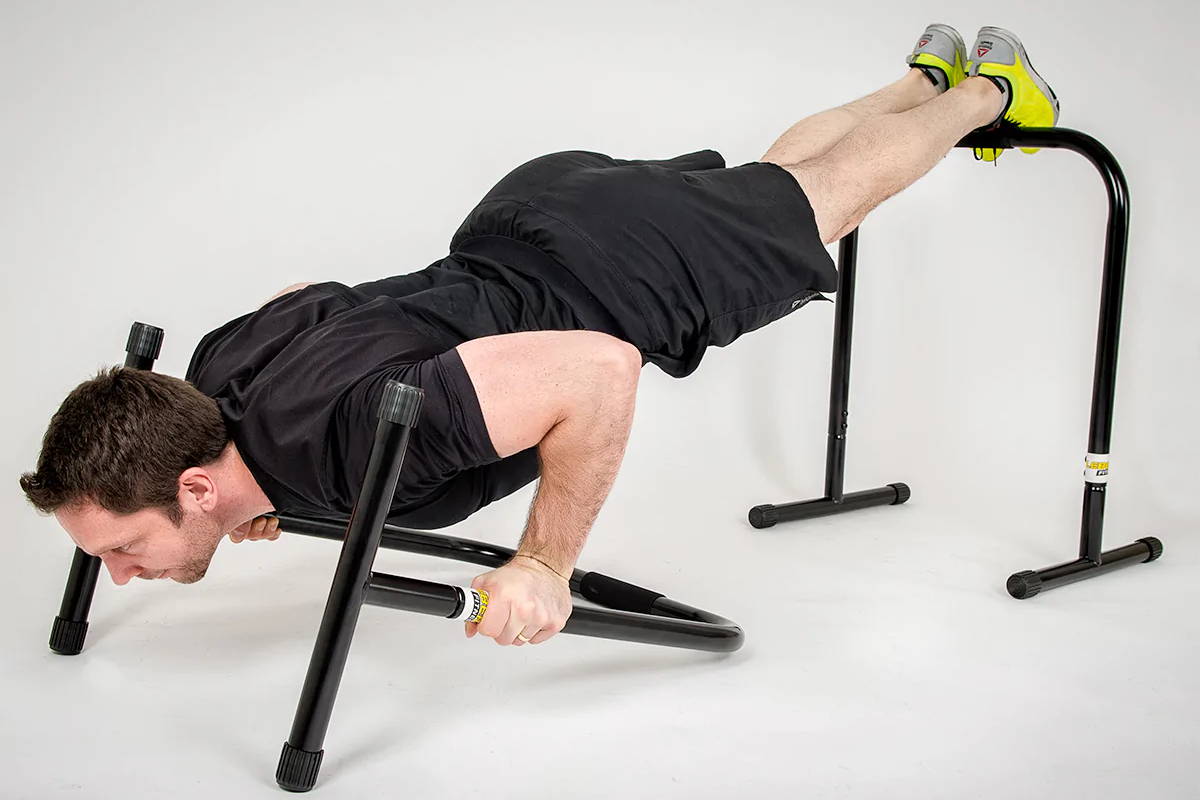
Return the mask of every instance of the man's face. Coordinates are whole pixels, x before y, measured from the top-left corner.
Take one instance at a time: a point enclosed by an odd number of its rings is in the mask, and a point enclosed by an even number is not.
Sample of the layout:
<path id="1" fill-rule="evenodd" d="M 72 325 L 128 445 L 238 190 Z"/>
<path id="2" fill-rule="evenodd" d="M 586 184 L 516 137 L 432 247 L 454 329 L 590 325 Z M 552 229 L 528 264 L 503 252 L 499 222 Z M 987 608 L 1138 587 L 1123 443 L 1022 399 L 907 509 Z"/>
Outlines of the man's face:
<path id="1" fill-rule="evenodd" d="M 135 576 L 146 580 L 168 577 L 180 583 L 191 584 L 204 577 L 214 552 L 224 534 L 212 516 L 185 506 L 182 524 L 176 528 L 161 510 L 146 509 L 130 514 L 116 514 L 90 503 L 75 509 L 61 509 L 55 512 L 55 516 L 77 546 L 91 555 L 99 555 L 116 585 L 123 585 Z"/>

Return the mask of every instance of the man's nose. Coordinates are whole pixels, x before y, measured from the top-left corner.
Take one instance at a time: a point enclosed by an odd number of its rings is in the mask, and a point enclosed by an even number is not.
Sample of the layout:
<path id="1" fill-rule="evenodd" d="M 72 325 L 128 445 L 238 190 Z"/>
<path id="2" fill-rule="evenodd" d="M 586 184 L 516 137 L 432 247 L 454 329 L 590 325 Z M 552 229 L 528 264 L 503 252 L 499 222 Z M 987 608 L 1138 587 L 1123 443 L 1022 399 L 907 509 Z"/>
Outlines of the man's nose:
<path id="1" fill-rule="evenodd" d="M 109 572 L 114 584 L 121 586 L 127 584 L 135 574 L 137 570 L 130 564 L 126 564 L 122 565 L 118 560 L 102 555 L 101 558 Z"/>

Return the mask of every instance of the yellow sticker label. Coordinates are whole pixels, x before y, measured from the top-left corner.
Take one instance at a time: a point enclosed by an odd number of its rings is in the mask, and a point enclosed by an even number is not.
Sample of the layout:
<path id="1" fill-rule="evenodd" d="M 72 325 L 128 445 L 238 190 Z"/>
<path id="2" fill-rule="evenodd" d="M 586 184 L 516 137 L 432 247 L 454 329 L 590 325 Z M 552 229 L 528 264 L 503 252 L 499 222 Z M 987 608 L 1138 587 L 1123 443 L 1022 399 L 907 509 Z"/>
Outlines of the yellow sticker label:
<path id="1" fill-rule="evenodd" d="M 487 609 L 489 596 L 487 592 L 481 589 L 477 590 L 471 588 L 468 592 L 472 595 L 473 601 L 472 610 L 467 619 L 468 622 L 473 622 L 478 623 L 483 619 Z"/>

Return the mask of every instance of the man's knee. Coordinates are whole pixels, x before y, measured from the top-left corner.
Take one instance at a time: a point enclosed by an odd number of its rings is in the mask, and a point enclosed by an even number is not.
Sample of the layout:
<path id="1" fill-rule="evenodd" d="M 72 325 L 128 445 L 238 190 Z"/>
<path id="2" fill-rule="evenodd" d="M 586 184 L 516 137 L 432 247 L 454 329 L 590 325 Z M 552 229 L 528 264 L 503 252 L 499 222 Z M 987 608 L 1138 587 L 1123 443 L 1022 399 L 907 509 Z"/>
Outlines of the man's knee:
<path id="1" fill-rule="evenodd" d="M 872 193 L 871 178 L 868 174 L 842 168 L 834 169 L 834 165 L 824 158 L 817 158 L 787 168 L 803 189 L 813 211 L 819 235 L 823 244 L 829 244 L 838 240 L 851 231 L 865 216 L 867 210 L 862 201 Z"/>
<path id="2" fill-rule="evenodd" d="M 836 207 L 837 198 L 833 185 L 833 181 L 827 166 L 818 158 L 787 167 L 785 167 L 801 187 L 811 207 L 822 243 L 827 244 L 835 240 L 834 236 L 841 227 L 840 213 Z"/>

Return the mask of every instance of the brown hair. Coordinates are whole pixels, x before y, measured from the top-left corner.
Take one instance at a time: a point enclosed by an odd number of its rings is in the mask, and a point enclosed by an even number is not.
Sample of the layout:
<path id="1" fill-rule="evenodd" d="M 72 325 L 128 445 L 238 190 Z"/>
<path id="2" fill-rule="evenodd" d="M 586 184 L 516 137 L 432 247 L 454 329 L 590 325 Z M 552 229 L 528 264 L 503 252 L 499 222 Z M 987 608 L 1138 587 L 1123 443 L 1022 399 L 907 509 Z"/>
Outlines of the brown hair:
<path id="1" fill-rule="evenodd" d="M 177 494 L 179 474 L 189 467 L 206 465 L 219 457 L 230 439 L 215 401 L 184 380 L 150 371 L 118 366 L 107 368 L 72 390 L 48 424 L 35 472 L 22 474 L 19 484 L 31 503 L 43 514 L 90 501 L 116 514 L 132 513 L 147 508 L 160 508 L 175 526 L 179 526 L 183 517 Z"/>

